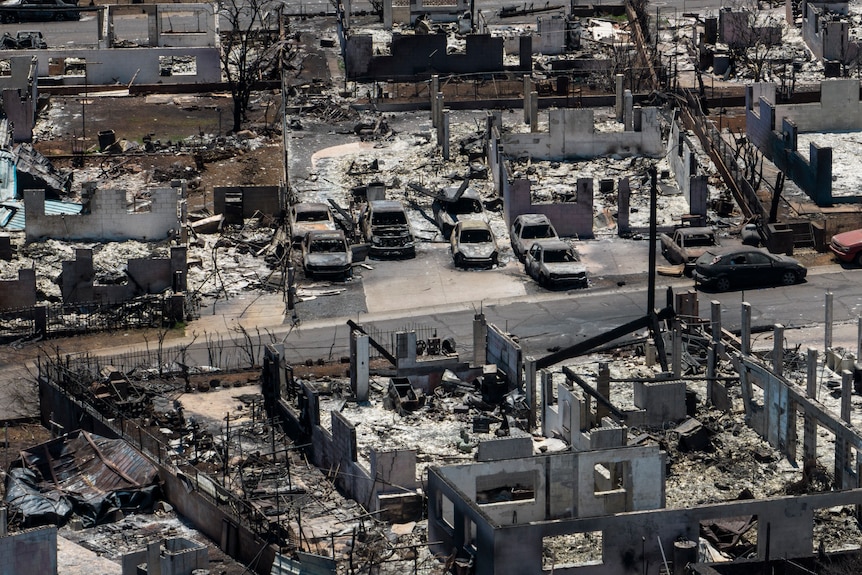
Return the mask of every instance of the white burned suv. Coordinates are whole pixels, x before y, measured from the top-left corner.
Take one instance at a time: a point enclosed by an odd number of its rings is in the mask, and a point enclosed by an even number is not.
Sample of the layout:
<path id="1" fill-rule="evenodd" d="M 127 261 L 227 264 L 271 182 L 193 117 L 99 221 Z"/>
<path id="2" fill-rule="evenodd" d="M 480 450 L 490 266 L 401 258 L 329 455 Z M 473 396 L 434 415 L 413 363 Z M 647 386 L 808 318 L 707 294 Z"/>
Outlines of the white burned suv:
<path id="1" fill-rule="evenodd" d="M 536 240 L 531 246 L 525 258 L 525 272 L 544 287 L 550 287 L 568 285 L 579 287 L 587 287 L 588 283 L 586 268 L 580 261 L 579 256 L 569 244 L 559 239 Z"/>
<path id="2" fill-rule="evenodd" d="M 547 216 L 540 214 L 521 214 L 515 218 L 510 231 L 510 240 L 513 252 L 520 261 L 524 261 L 526 254 L 536 240 L 545 239 L 558 239 L 557 233 Z"/>

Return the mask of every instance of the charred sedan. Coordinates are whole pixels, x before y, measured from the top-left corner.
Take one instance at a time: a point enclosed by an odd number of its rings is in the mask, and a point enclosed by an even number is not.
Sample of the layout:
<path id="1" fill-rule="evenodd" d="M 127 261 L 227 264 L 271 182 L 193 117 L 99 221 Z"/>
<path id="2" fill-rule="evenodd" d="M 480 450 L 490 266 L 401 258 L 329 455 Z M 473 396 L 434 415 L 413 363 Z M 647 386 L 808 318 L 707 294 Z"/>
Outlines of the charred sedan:
<path id="1" fill-rule="evenodd" d="M 307 233 L 302 242 L 302 249 L 303 265 L 306 277 L 311 278 L 317 276 L 329 276 L 345 278 L 352 276 L 353 252 L 342 231 L 312 231 Z"/>
<path id="2" fill-rule="evenodd" d="M 561 240 L 555 239 L 535 241 L 530 248 L 525 257 L 525 269 L 526 273 L 544 287 L 571 285 L 579 287 L 586 287 L 588 283 L 586 268 L 580 261 L 578 255 L 569 244 Z"/>
<path id="3" fill-rule="evenodd" d="M 696 286 L 701 286 L 720 291 L 725 291 L 737 288 L 776 285 L 792 285 L 802 281 L 807 273 L 807 269 L 795 259 L 787 256 L 774 254 L 754 249 L 728 251 L 709 250 L 697 259 L 693 275 Z"/>
<path id="4" fill-rule="evenodd" d="M 435 221 L 445 238 L 449 238 L 453 229 L 459 221 L 480 219 L 484 219 L 484 208 L 479 194 L 474 188 L 468 188 L 459 194 L 459 188 L 451 187 L 444 189 L 441 197 L 435 199 L 432 205 Z"/>
<path id="5" fill-rule="evenodd" d="M 465 220 L 455 224 L 450 239 L 450 244 L 453 260 L 457 267 L 479 266 L 490 267 L 498 265 L 499 252 L 495 237 L 487 222 L 479 220 Z"/>
<path id="6" fill-rule="evenodd" d="M 290 208 L 289 215 L 289 223 L 292 242 L 298 245 L 310 231 L 335 231 L 337 228 L 329 206 L 323 203 L 308 202 L 304 203 L 297 203 Z"/>

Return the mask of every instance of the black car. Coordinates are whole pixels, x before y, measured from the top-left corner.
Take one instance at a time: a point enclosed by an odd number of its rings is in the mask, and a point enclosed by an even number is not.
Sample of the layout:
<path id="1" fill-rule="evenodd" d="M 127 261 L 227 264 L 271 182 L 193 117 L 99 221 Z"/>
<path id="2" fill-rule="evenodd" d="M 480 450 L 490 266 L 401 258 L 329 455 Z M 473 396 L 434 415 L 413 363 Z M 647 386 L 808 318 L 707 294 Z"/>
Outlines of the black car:
<path id="1" fill-rule="evenodd" d="M 807 269 L 796 260 L 787 256 L 774 254 L 754 249 L 740 249 L 731 251 L 708 250 L 697 259 L 693 275 L 696 286 L 702 286 L 719 291 L 751 286 L 776 285 L 792 285 L 801 281 L 806 277 Z"/>

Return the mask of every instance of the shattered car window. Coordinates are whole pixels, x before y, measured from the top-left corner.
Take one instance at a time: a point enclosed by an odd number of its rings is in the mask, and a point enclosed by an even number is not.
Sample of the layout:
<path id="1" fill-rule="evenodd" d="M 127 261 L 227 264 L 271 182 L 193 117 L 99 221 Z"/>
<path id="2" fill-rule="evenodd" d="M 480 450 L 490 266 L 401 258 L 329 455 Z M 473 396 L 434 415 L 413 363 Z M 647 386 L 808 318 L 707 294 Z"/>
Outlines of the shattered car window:
<path id="1" fill-rule="evenodd" d="M 578 261 L 574 253 L 570 250 L 546 250 L 544 253 L 544 261 L 550 263 L 554 263 L 573 262 Z"/>
<path id="2" fill-rule="evenodd" d="M 305 212 L 298 212 L 296 215 L 296 221 L 301 222 L 306 222 L 325 221 L 329 220 L 328 213 L 324 212 L 319 212 L 307 211 Z"/>
<path id="3" fill-rule="evenodd" d="M 311 245 L 310 251 L 317 253 L 339 253 L 345 251 L 344 243 L 337 240 L 316 240 Z"/>
<path id="4" fill-rule="evenodd" d="M 406 216 L 403 212 L 375 212 L 372 216 L 372 225 L 379 226 L 404 225 L 407 223 Z"/>
<path id="5" fill-rule="evenodd" d="M 480 213 L 482 210 L 482 204 L 477 200 L 469 198 L 462 198 L 455 202 L 450 202 L 445 204 L 445 210 L 451 214 L 461 214 Z"/>
<path id="6" fill-rule="evenodd" d="M 551 227 L 546 225 L 542 225 L 538 226 L 528 226 L 523 228 L 522 235 L 521 237 L 525 239 L 535 239 L 555 237 Z"/>
<path id="7" fill-rule="evenodd" d="M 690 247 L 706 247 L 714 245 L 713 238 L 710 236 L 700 235 L 698 236 L 690 236 L 685 239 L 685 244 Z"/>
<path id="8" fill-rule="evenodd" d="M 485 230 L 464 230 L 461 235 L 461 243 L 486 243 L 491 242 L 491 235 L 489 231 Z"/>

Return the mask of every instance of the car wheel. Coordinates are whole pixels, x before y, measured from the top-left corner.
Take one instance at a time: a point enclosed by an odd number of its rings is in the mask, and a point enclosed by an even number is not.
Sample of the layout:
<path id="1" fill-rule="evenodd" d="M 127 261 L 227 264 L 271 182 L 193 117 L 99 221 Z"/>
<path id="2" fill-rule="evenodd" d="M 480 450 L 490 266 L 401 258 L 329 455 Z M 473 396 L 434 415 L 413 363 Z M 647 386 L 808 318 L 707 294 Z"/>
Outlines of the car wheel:
<path id="1" fill-rule="evenodd" d="M 862 251 L 861 251 L 856 254 L 856 255 L 854 259 L 855 264 L 860 267 L 862 267 Z"/>
<path id="2" fill-rule="evenodd" d="M 454 263 L 456 267 L 463 267 L 464 265 L 464 258 L 462 254 L 460 253 L 455 253 L 453 259 L 454 259 Z"/>
<path id="3" fill-rule="evenodd" d="M 499 265 L 499 261 L 498 256 L 497 254 L 494 254 L 491 259 L 491 267 L 495 267 Z"/>
<path id="4" fill-rule="evenodd" d="M 728 291 L 730 289 L 731 285 L 729 278 L 725 277 L 719 277 L 715 283 L 716 290 L 720 292 Z"/>
<path id="5" fill-rule="evenodd" d="M 783 273 L 781 277 L 781 284 L 787 286 L 796 284 L 798 280 L 796 273 L 788 270 Z"/>
<path id="6" fill-rule="evenodd" d="M 545 275 L 541 273 L 538 277 L 538 281 L 539 285 L 543 287 L 547 287 L 548 285 L 548 281 Z"/>

